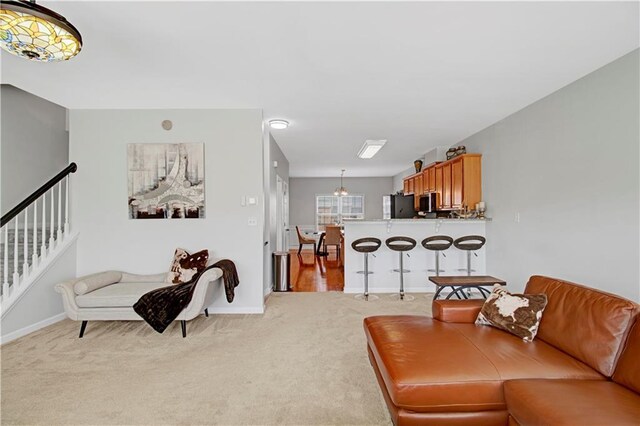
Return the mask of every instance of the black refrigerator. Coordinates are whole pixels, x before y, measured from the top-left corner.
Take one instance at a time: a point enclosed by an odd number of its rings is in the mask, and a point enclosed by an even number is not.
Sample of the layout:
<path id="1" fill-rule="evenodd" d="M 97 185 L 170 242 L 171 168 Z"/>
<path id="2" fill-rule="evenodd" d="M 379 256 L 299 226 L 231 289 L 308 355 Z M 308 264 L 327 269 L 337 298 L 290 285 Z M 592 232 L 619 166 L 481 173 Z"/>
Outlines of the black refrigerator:
<path id="1" fill-rule="evenodd" d="M 392 194 L 388 196 L 384 196 L 383 203 L 384 206 L 383 219 L 394 219 L 413 218 L 416 213 L 414 209 L 414 195 Z"/>

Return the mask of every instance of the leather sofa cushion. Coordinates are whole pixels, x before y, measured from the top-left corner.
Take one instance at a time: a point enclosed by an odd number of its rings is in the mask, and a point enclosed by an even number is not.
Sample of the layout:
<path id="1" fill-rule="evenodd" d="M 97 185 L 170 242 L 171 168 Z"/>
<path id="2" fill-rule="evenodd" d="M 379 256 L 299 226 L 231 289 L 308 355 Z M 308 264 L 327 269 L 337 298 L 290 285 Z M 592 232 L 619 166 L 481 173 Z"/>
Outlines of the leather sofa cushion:
<path id="1" fill-rule="evenodd" d="M 465 412 L 504 409 L 503 380 L 538 377 L 555 378 L 603 379 L 603 376 L 584 364 L 539 339 L 527 344 L 517 337 L 495 328 L 470 324 L 440 322 L 425 316 L 377 316 L 364 319 L 364 326 L 369 346 L 392 401 L 397 407 L 420 412 Z"/>
<path id="2" fill-rule="evenodd" d="M 613 374 L 615 363 L 619 355 L 634 317 L 637 313 L 638 305 L 620 297 L 576 284 L 541 276 L 531 276 L 524 293 L 532 294 L 545 293 L 549 299 L 541 321 L 537 337 L 580 360 L 609 378 Z"/>
<path id="3" fill-rule="evenodd" d="M 617 365 L 613 378 L 614 381 L 627 387 L 635 392 L 640 393 L 640 317 L 635 322 Z M 640 420 L 637 422 L 640 424 Z"/>
<path id="4" fill-rule="evenodd" d="M 77 305 L 82 308 L 128 307 L 132 307 L 138 300 L 141 296 L 150 291 L 171 285 L 165 282 L 121 282 L 116 284 L 107 286 L 83 295 L 77 296 L 76 301 Z"/>
<path id="5" fill-rule="evenodd" d="M 552 425 L 556 426 L 571 425 L 614 425 L 619 426 L 640 424 L 640 396 L 624 387 L 609 381 L 559 380 L 517 380 L 504 383 L 505 395 L 510 414 L 517 423 L 524 425 Z"/>
<path id="6" fill-rule="evenodd" d="M 82 295 L 87 293 L 112 284 L 117 283 L 122 279 L 122 273 L 118 271 L 106 271 L 86 276 L 74 284 L 74 291 L 76 295 Z"/>

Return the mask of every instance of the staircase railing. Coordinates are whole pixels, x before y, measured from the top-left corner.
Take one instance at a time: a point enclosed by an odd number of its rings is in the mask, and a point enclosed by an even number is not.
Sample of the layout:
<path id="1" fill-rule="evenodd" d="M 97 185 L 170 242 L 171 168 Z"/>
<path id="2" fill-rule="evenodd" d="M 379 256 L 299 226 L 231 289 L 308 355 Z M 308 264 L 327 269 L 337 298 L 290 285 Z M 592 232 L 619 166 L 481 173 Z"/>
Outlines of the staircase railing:
<path id="1" fill-rule="evenodd" d="M 2 270 L 0 277 L 2 281 L 0 296 L 0 302 L 4 303 L 17 294 L 21 287 L 44 261 L 53 253 L 55 249 L 70 233 L 69 210 L 69 182 L 70 174 L 76 172 L 77 167 L 76 163 L 72 163 L 35 191 L 3 216 L 0 221 L 0 247 L 2 262 L 0 266 Z"/>

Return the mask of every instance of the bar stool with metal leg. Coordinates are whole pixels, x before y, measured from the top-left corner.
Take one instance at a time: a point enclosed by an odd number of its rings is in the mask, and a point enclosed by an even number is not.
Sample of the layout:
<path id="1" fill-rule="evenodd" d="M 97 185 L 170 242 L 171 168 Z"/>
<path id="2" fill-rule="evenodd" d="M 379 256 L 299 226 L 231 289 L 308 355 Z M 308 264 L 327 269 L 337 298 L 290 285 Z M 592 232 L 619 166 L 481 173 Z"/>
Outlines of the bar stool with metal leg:
<path id="1" fill-rule="evenodd" d="M 459 249 L 467 252 L 467 269 L 459 269 L 459 271 L 467 271 L 467 276 L 471 276 L 471 272 L 476 272 L 471 267 L 471 255 L 472 251 L 477 258 L 477 254 L 475 252 L 483 247 L 486 241 L 485 237 L 477 235 L 468 235 L 456 239 L 453 243 L 454 246 Z"/>
<path id="2" fill-rule="evenodd" d="M 358 239 L 352 242 L 351 246 L 356 251 L 364 254 L 364 271 L 358 271 L 356 272 L 364 274 L 364 294 L 356 295 L 356 299 L 373 300 L 379 299 L 374 295 L 369 296 L 368 287 L 368 275 L 374 273 L 369 271 L 368 266 L 368 256 L 370 252 L 372 254 L 379 249 L 382 243 L 380 239 L 371 237 L 367 237 Z"/>
<path id="3" fill-rule="evenodd" d="M 394 272 L 400 272 L 400 288 L 399 297 L 401 300 L 405 300 L 404 287 L 404 272 L 412 272 L 408 270 L 403 269 L 403 255 L 414 248 L 417 244 L 415 240 L 409 237 L 399 236 L 388 238 L 385 243 L 389 249 L 399 252 L 399 269 L 394 269 Z M 409 295 L 406 300 L 412 300 L 415 298 Z"/>
<path id="4" fill-rule="evenodd" d="M 454 241 L 452 237 L 443 235 L 435 235 L 437 236 L 426 237 L 421 243 L 425 249 L 433 251 L 435 255 L 435 269 L 428 269 L 429 272 L 435 272 L 435 276 L 439 276 L 441 272 L 446 272 L 440 269 L 440 265 L 439 260 L 440 252 L 445 257 L 444 251 L 448 250 L 450 248 Z"/>

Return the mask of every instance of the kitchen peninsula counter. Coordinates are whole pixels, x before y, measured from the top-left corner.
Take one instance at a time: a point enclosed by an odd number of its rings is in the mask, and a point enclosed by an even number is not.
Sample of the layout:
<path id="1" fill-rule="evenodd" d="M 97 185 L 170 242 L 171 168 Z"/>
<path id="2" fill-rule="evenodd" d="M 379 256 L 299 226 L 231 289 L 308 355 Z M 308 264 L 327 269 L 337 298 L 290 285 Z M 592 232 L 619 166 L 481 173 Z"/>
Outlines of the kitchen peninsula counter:
<path id="1" fill-rule="evenodd" d="M 426 270 L 435 268 L 435 256 L 433 251 L 427 250 L 420 244 L 423 239 L 435 235 L 447 235 L 454 239 L 467 235 L 477 235 L 486 236 L 486 224 L 491 219 L 454 219 L 448 218 L 426 219 L 410 219 L 350 220 L 344 222 L 345 240 L 344 266 L 345 280 L 344 293 L 362 293 L 364 285 L 363 275 L 357 272 L 363 270 L 364 256 L 352 249 L 351 244 L 356 239 L 367 237 L 379 238 L 382 242 L 380 249 L 374 253 L 376 257 L 369 255 L 369 270 L 374 273 L 369 276 L 369 293 L 397 293 L 399 289 L 399 273 L 392 271 L 398 269 L 399 257 L 398 252 L 390 250 L 385 244 L 386 239 L 395 236 L 404 236 L 414 238 L 418 245 L 404 257 L 404 268 L 411 271 L 404 274 L 404 282 L 405 292 L 435 292 L 435 287 L 427 278 L 436 272 Z M 440 268 L 446 270 L 440 275 L 466 275 L 466 253 L 452 246 L 440 256 Z M 471 256 L 473 275 L 486 275 L 486 246 L 476 252 L 477 256 Z"/>

